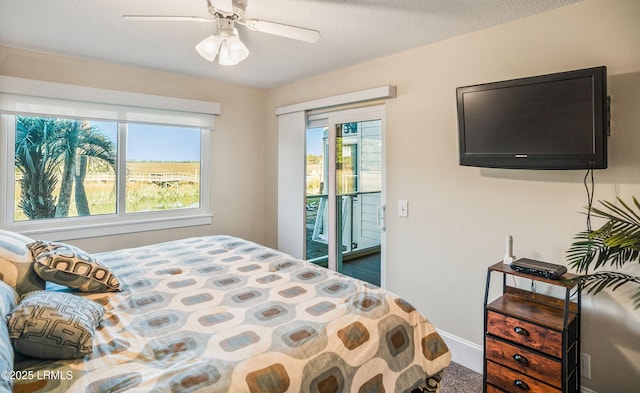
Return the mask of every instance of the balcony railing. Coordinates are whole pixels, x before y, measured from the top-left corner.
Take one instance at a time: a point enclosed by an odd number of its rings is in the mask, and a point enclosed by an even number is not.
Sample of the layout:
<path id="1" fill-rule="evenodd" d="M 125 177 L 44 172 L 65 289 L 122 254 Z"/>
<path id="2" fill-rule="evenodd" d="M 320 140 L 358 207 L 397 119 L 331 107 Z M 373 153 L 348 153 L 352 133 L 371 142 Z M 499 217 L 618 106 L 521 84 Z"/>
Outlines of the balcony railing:
<path id="1" fill-rule="evenodd" d="M 339 219 L 338 227 L 341 233 L 337 235 L 342 239 L 341 249 L 343 256 L 354 252 L 380 246 L 380 230 L 378 226 L 377 211 L 380 204 L 381 191 L 376 191 L 370 192 L 357 192 L 338 195 L 337 212 Z M 306 234 L 306 259 L 316 262 L 326 260 L 328 253 L 328 235 L 329 227 L 328 198 L 327 194 L 307 195 Z"/>

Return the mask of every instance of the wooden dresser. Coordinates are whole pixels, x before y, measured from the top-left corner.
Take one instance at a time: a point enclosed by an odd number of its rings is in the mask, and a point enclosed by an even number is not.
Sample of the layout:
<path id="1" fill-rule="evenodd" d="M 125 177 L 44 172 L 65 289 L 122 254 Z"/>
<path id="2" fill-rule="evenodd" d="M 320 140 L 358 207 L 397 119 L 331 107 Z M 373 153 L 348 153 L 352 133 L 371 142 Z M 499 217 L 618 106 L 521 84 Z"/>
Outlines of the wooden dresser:
<path id="1" fill-rule="evenodd" d="M 485 297 L 484 392 L 523 392 L 580 393 L 580 317 L 581 303 L 577 282 L 564 282 L 576 276 L 566 273 L 559 281 L 515 271 L 508 265 L 500 262 L 488 268 Z M 502 295 L 489 302 L 492 275 L 501 274 Z M 564 294 L 564 298 L 540 294 L 534 290 L 539 283 L 543 283 L 558 287 L 556 291 Z M 507 277 L 519 277 L 518 282 L 523 286 L 530 286 L 530 289 L 520 289 L 513 284 L 516 280 Z M 575 300 L 571 301 L 574 290 Z"/>

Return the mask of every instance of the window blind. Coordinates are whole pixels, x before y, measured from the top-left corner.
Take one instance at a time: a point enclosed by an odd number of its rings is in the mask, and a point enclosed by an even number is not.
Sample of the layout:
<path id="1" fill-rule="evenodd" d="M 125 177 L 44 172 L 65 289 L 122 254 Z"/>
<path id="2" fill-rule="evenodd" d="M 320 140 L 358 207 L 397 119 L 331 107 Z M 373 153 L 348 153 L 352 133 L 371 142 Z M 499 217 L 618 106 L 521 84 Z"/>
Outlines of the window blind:
<path id="1" fill-rule="evenodd" d="M 0 76 L 0 111 L 5 113 L 65 117 L 160 124 L 215 129 L 215 116 L 220 115 L 220 103 L 127 92 L 31 80 L 4 76 Z"/>

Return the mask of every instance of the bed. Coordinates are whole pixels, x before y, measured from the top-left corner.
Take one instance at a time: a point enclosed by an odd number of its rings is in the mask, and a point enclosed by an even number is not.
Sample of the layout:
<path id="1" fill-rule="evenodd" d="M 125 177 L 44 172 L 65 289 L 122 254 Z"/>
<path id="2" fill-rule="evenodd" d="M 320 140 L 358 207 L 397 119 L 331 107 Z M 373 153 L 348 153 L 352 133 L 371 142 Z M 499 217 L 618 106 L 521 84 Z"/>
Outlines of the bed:
<path id="1" fill-rule="evenodd" d="M 63 360 L 44 360 L 15 353 L 14 392 L 229 392 L 274 393 L 297 392 L 389 392 L 438 391 L 442 372 L 450 363 L 450 352 L 432 324 L 404 299 L 377 287 L 323 268 L 249 241 L 229 236 L 197 237 L 93 255 L 118 276 L 120 292 L 85 293 L 47 282 L 47 292 L 68 292 L 101 304 L 104 312 L 92 342 L 91 353 L 80 358 Z"/>

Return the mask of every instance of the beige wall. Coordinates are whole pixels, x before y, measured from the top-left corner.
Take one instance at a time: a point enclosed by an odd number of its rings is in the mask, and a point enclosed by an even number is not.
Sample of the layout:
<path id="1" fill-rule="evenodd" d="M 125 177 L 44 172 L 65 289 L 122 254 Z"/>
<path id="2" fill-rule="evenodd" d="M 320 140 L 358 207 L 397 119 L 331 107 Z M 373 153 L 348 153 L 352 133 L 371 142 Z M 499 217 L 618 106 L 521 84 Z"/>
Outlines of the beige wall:
<path id="1" fill-rule="evenodd" d="M 587 200 L 583 184 L 584 171 L 528 171 L 469 168 L 459 166 L 457 160 L 456 87 L 472 84 L 602 65 L 608 66 L 609 92 L 613 100 L 613 134 L 610 138 L 609 169 L 596 172 L 596 199 L 611 199 L 618 195 L 627 199 L 640 192 L 640 1 L 587 0 L 561 9 L 376 60 L 271 90 L 268 97 L 269 152 L 276 150 L 277 120 L 273 115 L 275 107 L 387 84 L 397 86 L 398 98 L 387 101 L 386 120 L 387 253 L 387 288 L 406 297 L 444 331 L 479 345 L 483 339 L 483 299 L 486 268 L 504 256 L 504 240 L 506 233 L 514 235 L 515 255 L 561 263 L 574 234 L 585 228 L 585 217 L 580 213 Z M 627 296 L 613 295 L 585 301 L 583 351 L 591 354 L 592 379 L 583 384 L 600 393 L 636 391 L 640 377 L 640 311 L 633 312 Z M 410 202 L 409 218 L 400 218 L 393 214 L 400 198 Z M 277 160 L 269 153 L 267 158 L 272 176 L 276 173 Z M 275 221 L 273 209 L 267 209 L 267 222 Z M 269 191 L 270 205 L 275 206 L 275 196 Z M 273 177 L 267 184 L 276 184 Z"/>
<path id="2" fill-rule="evenodd" d="M 263 161 L 266 153 L 264 149 L 265 91 L 203 79 L 138 68 L 20 50 L 0 46 L 0 74 L 10 76 L 109 89 L 193 99 L 221 102 L 221 115 L 216 121 L 216 129 L 211 136 L 212 149 L 211 178 L 212 188 L 210 205 L 213 215 L 213 224 L 205 226 L 105 237 L 98 239 L 84 239 L 71 241 L 77 245 L 94 252 L 139 245 L 196 235 L 221 233 L 236 235 L 259 242 L 268 243 L 265 235 L 267 227 L 264 218 L 264 206 Z"/>
<path id="3" fill-rule="evenodd" d="M 581 171 L 543 172 L 479 169 L 458 166 L 455 87 L 466 85 L 606 64 L 609 72 L 609 91 L 613 99 L 613 134 L 610 139 L 610 168 L 596 173 L 596 200 L 640 195 L 640 22 L 640 0 L 586 0 L 581 3 L 486 30 L 426 46 L 267 91 L 167 73 L 0 47 L 0 74 L 33 79 L 220 102 L 222 112 L 212 139 L 213 150 L 211 204 L 215 219 L 211 226 L 75 241 L 89 251 L 100 251 L 201 234 L 229 233 L 274 246 L 277 242 L 277 120 L 273 113 L 278 106 L 388 84 L 398 87 L 398 98 L 388 101 L 386 115 L 387 201 L 393 208 L 399 199 L 410 200 L 410 217 L 403 219 L 390 214 L 387 223 L 387 288 L 404 296 L 429 317 L 440 330 L 482 346 L 483 315 L 482 306 L 486 268 L 504 255 L 504 234 L 513 234 L 516 255 L 561 263 L 574 234 L 586 227 L 582 209 L 586 202 Z M 635 391 L 640 375 L 640 312 L 633 312 L 627 298 L 618 293 L 585 300 L 583 351 L 591 354 L 593 378 L 583 384 L 599 393 Z"/>

